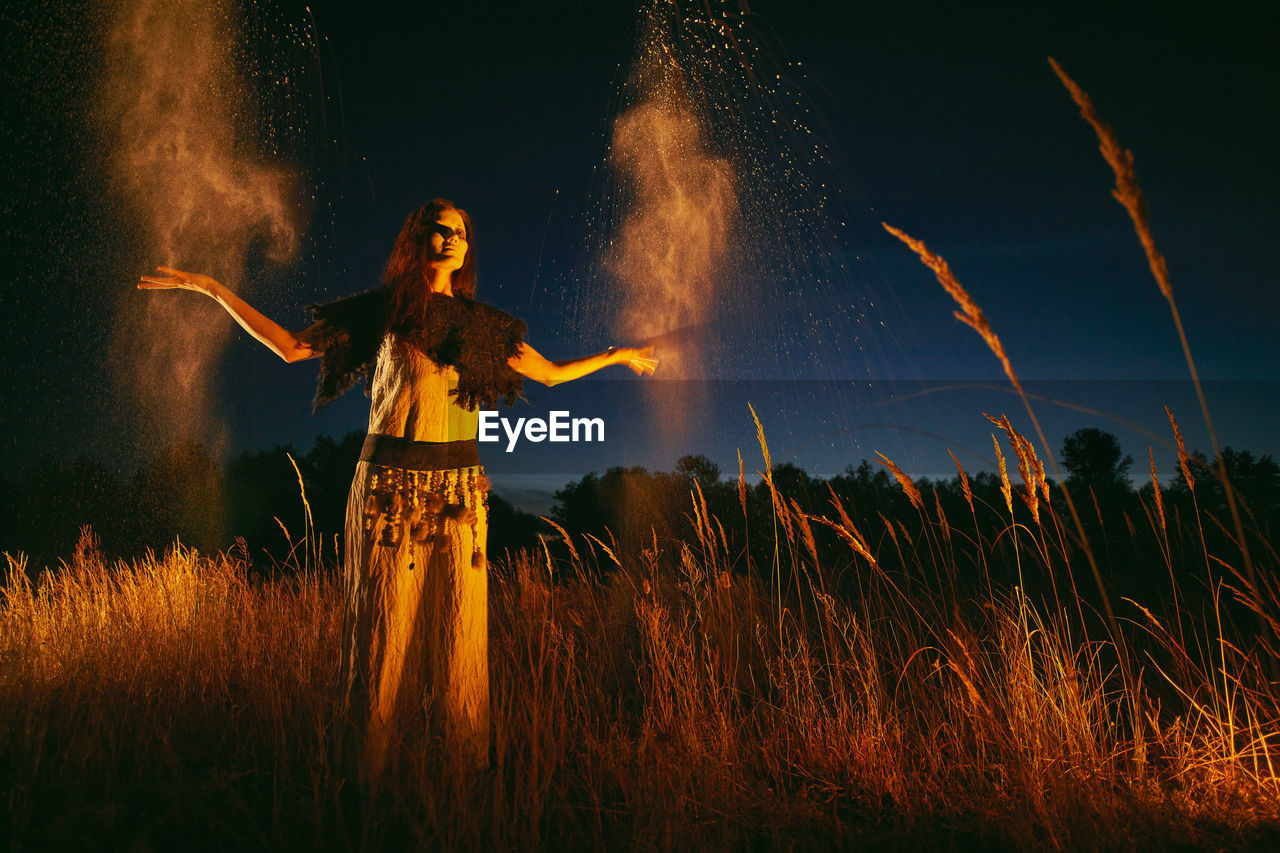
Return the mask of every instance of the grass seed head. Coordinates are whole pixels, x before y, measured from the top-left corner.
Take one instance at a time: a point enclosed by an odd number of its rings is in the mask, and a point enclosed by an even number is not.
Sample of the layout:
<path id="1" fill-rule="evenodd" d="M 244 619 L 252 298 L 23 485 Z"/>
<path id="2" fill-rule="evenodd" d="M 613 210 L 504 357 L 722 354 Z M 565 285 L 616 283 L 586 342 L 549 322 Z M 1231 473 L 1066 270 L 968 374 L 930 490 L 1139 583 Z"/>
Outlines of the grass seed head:
<path id="1" fill-rule="evenodd" d="M 936 485 L 932 490 L 935 501 L 935 507 L 939 522 L 941 526 L 944 537 L 950 540 L 950 532 L 949 523 L 944 511 Z"/>
<path id="2" fill-rule="evenodd" d="M 922 512 L 924 511 L 924 504 L 919 490 L 911 479 L 890 459 L 882 453 L 876 452 L 879 461 L 889 469 L 899 483 L 903 491 L 916 509 Z"/>
<path id="3" fill-rule="evenodd" d="M 1162 531 L 1166 530 L 1166 524 L 1162 496 L 1157 474 L 1153 450 L 1149 445 L 1150 471 L 1156 508 L 1160 524 Z"/>
<path id="4" fill-rule="evenodd" d="M 1005 459 L 994 433 L 992 438 L 996 456 L 1001 483 L 1001 491 L 1005 501 L 1008 511 L 1012 516 L 1012 489 L 1008 478 Z"/>
<path id="5" fill-rule="evenodd" d="M 938 281 L 962 309 L 954 315 L 977 332 L 999 360 L 1008 377 L 1018 391 L 1022 393 L 1022 386 L 1001 343 L 981 309 L 953 275 L 945 259 L 929 251 L 925 244 L 894 227 L 882 222 L 882 226 L 916 253 L 923 263 L 933 271 Z"/>
<path id="6" fill-rule="evenodd" d="M 1030 511 L 1035 522 L 1039 524 L 1039 502 L 1037 494 L 1037 487 L 1043 474 L 1043 468 L 1029 441 L 1012 427 L 1007 415 L 1003 415 L 998 419 L 986 414 L 988 419 L 1006 432 L 1018 462 L 1019 474 L 1024 484 L 1023 499 Z"/>
<path id="7" fill-rule="evenodd" d="M 948 452 L 952 459 L 959 473 L 960 481 L 964 496 L 972 512 L 975 512 L 973 497 L 969 480 L 967 474 L 952 451 L 948 448 Z"/>
<path id="8" fill-rule="evenodd" d="M 1190 462 L 1181 431 L 1170 409 L 1166 406 L 1166 410 L 1176 441 L 1179 463 L 1184 477 L 1190 489 L 1194 492 L 1195 484 L 1195 479 L 1191 472 Z"/>
<path id="9" fill-rule="evenodd" d="M 1116 184 L 1112 195 L 1126 208 L 1148 259 L 1150 268 L 1161 292 L 1168 301 L 1173 299 L 1165 260 L 1157 249 L 1151 232 L 1144 198 L 1136 176 L 1132 152 L 1123 148 L 1111 128 L 1101 120 L 1089 96 L 1061 67 L 1054 59 L 1049 58 L 1050 65 L 1079 108 L 1082 116 L 1093 128 L 1099 139 L 1101 153 L 1114 172 Z"/>

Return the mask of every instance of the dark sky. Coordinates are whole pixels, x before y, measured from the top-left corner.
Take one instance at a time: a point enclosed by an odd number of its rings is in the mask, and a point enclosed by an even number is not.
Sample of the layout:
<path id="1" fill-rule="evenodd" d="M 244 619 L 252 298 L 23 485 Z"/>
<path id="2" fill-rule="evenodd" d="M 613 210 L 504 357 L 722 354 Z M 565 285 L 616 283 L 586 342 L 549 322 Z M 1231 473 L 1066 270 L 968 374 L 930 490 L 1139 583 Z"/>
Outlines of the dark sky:
<path id="1" fill-rule="evenodd" d="M 735 447 L 752 450 L 751 397 L 778 448 L 796 450 L 795 461 L 826 475 L 883 449 L 916 474 L 945 474 L 943 443 L 877 424 L 911 426 L 987 452 L 985 405 L 1023 416 L 1015 400 L 938 391 L 904 408 L 885 401 L 952 382 L 1000 382 L 1000 368 L 973 333 L 952 318 L 950 301 L 925 269 L 878 225 L 885 220 L 930 243 L 981 304 L 1024 378 L 1061 381 L 1045 393 L 1158 428 L 1164 403 L 1175 401 L 1193 444 L 1205 446 L 1185 381 L 1186 367 L 1168 312 L 1122 209 L 1109 196 L 1112 178 L 1093 137 L 1045 62 L 1051 54 L 1078 80 L 1134 157 L 1201 375 L 1215 380 L 1225 442 L 1273 453 L 1280 302 L 1271 261 L 1280 177 L 1274 158 L 1275 33 L 1245 5 L 813 3 L 752 2 L 748 26 L 786 86 L 781 115 L 804 115 L 826 153 L 827 227 L 811 237 L 833 273 L 795 298 L 796 306 L 828 305 L 823 335 L 814 335 L 812 312 L 768 306 L 713 331 L 722 349 L 738 353 L 709 378 L 771 377 L 769 390 L 719 387 L 704 397 L 715 418 L 677 442 L 616 438 L 599 452 L 553 463 L 532 455 L 510 468 L 550 480 L 622 463 L 664 468 L 689 449 L 736 469 Z M 317 196 L 303 259 L 288 269 L 263 267 L 245 294 L 285 325 L 303 325 L 302 306 L 372 286 L 405 213 L 429 198 L 447 196 L 472 212 L 481 267 L 480 297 L 528 320 L 531 341 L 550 358 L 590 352 L 614 342 L 566 315 L 602 284 L 587 274 L 612 186 L 604 163 L 608 129 L 621 108 L 635 36 L 634 10 L 628 3 L 319 3 L 249 4 L 245 62 L 292 26 L 316 33 L 319 47 L 286 53 L 304 84 L 287 104 L 263 98 L 260 109 L 307 115 L 280 155 Z M 102 177 L 107 143 L 90 121 L 109 11 L 91 4 L 19 3 L 0 9 L 4 38 L 3 283 L 0 287 L 0 346 L 6 368 L 0 389 L 0 464 L 10 473 L 48 452 L 138 458 L 159 439 L 134 423 L 105 362 L 121 292 L 147 264 L 133 248 L 135 212 L 125 209 Z M 314 366 L 284 366 L 239 332 L 219 365 L 215 411 L 228 427 L 229 450 L 256 449 L 362 428 L 368 401 L 354 393 L 318 417 L 309 414 Z M 1083 424 L 1113 429 L 1136 457 L 1152 439 L 1103 418 L 1053 409 L 1050 441 Z M 533 407 L 580 407 L 631 393 L 623 382 L 536 397 Z M 765 355 L 775 337 L 804 344 L 785 361 Z M 805 235 L 792 233 L 787 251 L 805 254 Z"/>

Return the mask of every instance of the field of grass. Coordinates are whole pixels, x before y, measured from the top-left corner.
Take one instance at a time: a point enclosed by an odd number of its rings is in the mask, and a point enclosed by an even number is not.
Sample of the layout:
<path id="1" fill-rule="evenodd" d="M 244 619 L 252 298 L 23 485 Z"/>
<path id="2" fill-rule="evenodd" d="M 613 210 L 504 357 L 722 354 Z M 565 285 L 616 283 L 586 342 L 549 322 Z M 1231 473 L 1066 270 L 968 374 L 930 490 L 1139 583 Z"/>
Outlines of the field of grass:
<path id="1" fill-rule="evenodd" d="M 362 802 L 337 757 L 342 601 L 333 572 L 301 570 L 274 580 L 252 579 L 243 554 L 200 555 L 178 547 L 162 559 L 106 564 L 88 534 L 65 566 L 31 581 L 19 560 L 11 560 L 0 610 L 0 754 L 4 755 L 7 827 L 12 849 L 208 847 L 378 849 L 416 845 L 435 849 L 835 847 L 867 842 L 895 846 L 1239 848 L 1280 841 L 1280 782 L 1273 767 L 1280 700 L 1256 623 L 1161 621 L 1134 604 L 1122 608 L 1117 637 L 1075 597 L 1064 527 L 1045 504 L 1039 526 L 1013 525 L 990 543 L 920 502 L 919 523 L 882 542 L 911 554 L 905 569 L 888 571 L 838 500 L 822 519 L 776 495 L 777 564 L 746 573 L 695 496 L 688 537 L 625 555 L 585 536 L 563 558 L 527 554 L 495 568 L 490 601 L 494 760 L 488 771 L 456 771 L 430 743 L 407 752 L 378 802 Z M 1033 603 L 1016 586 L 973 598 L 953 593 L 960 557 L 978 547 L 1028 573 L 1056 573 L 1059 604 Z M 819 557 L 824 529 L 846 544 L 843 558 Z M 1274 618 L 1277 602 L 1241 591 L 1254 610 Z M 834 596 L 824 590 L 853 573 L 857 593 Z"/>

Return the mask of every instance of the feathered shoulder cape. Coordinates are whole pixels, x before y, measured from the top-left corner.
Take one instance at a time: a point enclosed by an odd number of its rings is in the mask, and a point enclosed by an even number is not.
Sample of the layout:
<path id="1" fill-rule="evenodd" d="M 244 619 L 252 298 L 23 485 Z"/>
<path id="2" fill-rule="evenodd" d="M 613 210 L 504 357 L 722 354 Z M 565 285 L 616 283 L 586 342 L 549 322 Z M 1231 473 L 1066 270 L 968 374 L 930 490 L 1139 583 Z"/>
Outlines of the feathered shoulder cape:
<path id="1" fill-rule="evenodd" d="M 428 300 L 424 318 L 417 327 L 395 332 L 401 341 L 419 350 L 438 365 L 455 367 L 460 377 L 455 395 L 458 405 L 469 410 L 494 407 L 500 399 L 510 407 L 520 395 L 523 378 L 508 366 L 508 360 L 516 355 L 526 330 L 525 323 L 492 306 L 466 298 L 433 294 Z M 331 302 L 309 306 L 316 324 L 307 330 L 307 340 L 323 352 L 314 405 L 317 410 L 348 390 L 357 380 L 364 377 L 369 394 L 379 349 L 389 326 L 389 291 L 383 287 Z"/>

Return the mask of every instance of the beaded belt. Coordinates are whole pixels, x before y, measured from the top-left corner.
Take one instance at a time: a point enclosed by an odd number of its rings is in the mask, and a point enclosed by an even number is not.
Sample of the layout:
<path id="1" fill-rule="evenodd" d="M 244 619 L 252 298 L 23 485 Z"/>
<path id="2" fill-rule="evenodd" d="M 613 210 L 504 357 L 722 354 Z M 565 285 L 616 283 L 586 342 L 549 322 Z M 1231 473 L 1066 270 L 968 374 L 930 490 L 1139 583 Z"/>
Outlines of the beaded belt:
<path id="1" fill-rule="evenodd" d="M 474 439 L 439 442 L 416 441 L 390 435 L 368 434 L 363 445 L 360 460 L 376 465 L 410 470 L 431 471 L 465 468 L 479 465 L 478 442 Z"/>

